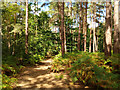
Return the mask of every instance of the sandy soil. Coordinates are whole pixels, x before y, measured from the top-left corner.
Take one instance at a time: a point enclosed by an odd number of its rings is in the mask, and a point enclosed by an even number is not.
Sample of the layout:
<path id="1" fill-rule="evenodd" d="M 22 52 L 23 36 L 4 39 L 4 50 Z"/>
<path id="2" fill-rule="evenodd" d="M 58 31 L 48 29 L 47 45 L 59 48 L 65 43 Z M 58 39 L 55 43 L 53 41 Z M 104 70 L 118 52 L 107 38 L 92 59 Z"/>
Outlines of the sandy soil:
<path id="1" fill-rule="evenodd" d="M 62 72 L 56 73 L 51 72 L 49 68 L 51 67 L 51 64 L 50 64 L 52 61 L 52 59 L 47 59 L 49 60 L 42 61 L 40 65 L 25 67 L 23 71 L 20 74 L 18 78 L 18 82 L 16 88 L 14 89 L 19 90 L 20 90 L 24 88 L 25 89 L 35 90 L 39 88 L 61 88 L 69 90 L 71 88 L 90 88 L 87 86 L 82 85 L 84 84 L 78 85 L 79 84 L 74 85 L 70 79 L 68 75 Z M 58 75 L 63 75 L 63 78 L 61 79 L 56 78 L 56 76 L 60 76 Z"/>

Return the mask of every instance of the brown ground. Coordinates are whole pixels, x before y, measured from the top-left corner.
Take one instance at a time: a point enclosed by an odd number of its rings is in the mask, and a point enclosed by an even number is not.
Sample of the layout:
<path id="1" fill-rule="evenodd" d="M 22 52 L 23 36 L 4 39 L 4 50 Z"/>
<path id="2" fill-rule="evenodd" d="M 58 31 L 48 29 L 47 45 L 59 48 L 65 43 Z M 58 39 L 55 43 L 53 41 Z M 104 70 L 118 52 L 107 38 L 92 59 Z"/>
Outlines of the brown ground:
<path id="1" fill-rule="evenodd" d="M 17 82 L 16 90 L 18 90 L 22 88 L 26 88 L 26 89 L 28 88 L 32 90 L 34 90 L 36 88 L 67 88 L 65 89 L 74 88 L 90 88 L 87 86 L 82 85 L 84 84 L 79 85 L 75 84 L 77 85 L 73 85 L 72 81 L 70 79 L 67 74 L 63 73 L 64 72 L 56 73 L 50 72 L 50 69 L 48 69 L 52 66 L 50 64 L 52 61 L 52 59 L 49 59 L 41 62 L 43 63 L 41 65 L 37 65 L 32 67 L 28 67 L 24 68 L 24 69 L 20 74 L 18 78 L 18 84 Z M 56 78 L 56 76 L 60 76 L 58 75 L 63 75 L 63 78 L 61 80 Z"/>

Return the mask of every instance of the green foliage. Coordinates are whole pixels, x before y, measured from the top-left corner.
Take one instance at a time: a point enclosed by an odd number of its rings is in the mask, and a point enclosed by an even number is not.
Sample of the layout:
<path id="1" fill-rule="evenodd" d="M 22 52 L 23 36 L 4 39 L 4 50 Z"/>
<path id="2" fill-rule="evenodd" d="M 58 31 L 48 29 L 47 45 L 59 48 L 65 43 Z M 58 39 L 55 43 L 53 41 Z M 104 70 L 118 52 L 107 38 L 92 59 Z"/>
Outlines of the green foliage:
<path id="1" fill-rule="evenodd" d="M 56 75 L 55 78 L 59 80 L 63 79 L 63 75 Z"/>
<path id="2" fill-rule="evenodd" d="M 2 87 L 3 89 L 8 90 L 12 89 L 14 87 L 17 80 L 16 78 L 12 78 L 7 76 L 8 75 L 3 74 L 2 77 L 2 82 L 3 80 L 2 84 L 3 82 Z"/>
<path id="3" fill-rule="evenodd" d="M 56 54 L 57 52 L 58 54 L 59 49 L 55 44 L 56 38 L 57 36 L 53 33 L 52 32 L 51 30 L 50 32 L 49 22 L 49 18 L 47 12 L 42 12 L 38 15 L 40 16 L 35 16 L 37 17 L 38 29 L 35 28 L 36 23 L 31 22 L 34 21 L 34 16 L 31 17 L 30 20 L 29 19 L 31 29 L 30 30 L 29 45 L 30 45 L 29 48 L 29 52 L 35 59 L 37 61 L 44 59 L 45 56 L 51 56 Z"/>
<path id="4" fill-rule="evenodd" d="M 58 53 L 60 49 L 59 42 L 56 43 L 55 41 L 59 40 L 59 34 L 57 33 L 53 33 L 50 28 L 49 23 L 50 18 L 48 13 L 46 12 L 42 12 L 38 15 L 34 15 L 31 7 L 31 5 L 33 4 L 29 3 L 28 8 L 29 13 L 28 26 L 29 26 L 28 31 L 29 35 L 28 36 L 28 54 L 25 54 L 25 14 L 26 12 L 24 3 L 20 2 L 22 3 L 16 2 L 18 3 L 4 3 L 3 1 L 2 8 L 2 60 L 3 65 L 2 69 L 2 73 L 4 80 L 9 80 L 6 82 L 3 81 L 3 87 L 6 88 L 12 88 L 12 84 L 13 78 L 15 78 L 23 67 L 27 65 L 34 65 L 42 60 L 47 57 L 51 57 L 53 55 L 58 54 Z M 39 10 L 37 7 L 36 11 Z"/>
<path id="5" fill-rule="evenodd" d="M 26 15 L 25 4 L 21 2 L 13 3 L 3 2 L 2 7 L 2 51 L 3 57 L 2 55 L 3 61 L 2 73 L 3 77 L 3 88 L 11 89 L 14 85 L 13 81 L 14 82 L 16 81 L 15 77 L 17 76 L 21 69 L 23 69 L 25 65 L 34 65 L 42 60 L 47 57 L 52 57 L 50 56 L 56 55 L 52 64 L 52 68 L 53 72 L 58 72 L 62 70 L 65 70 L 71 77 L 73 81 L 74 82 L 78 81 L 82 81 L 85 84 L 93 84 L 102 87 L 108 87 L 118 88 L 120 84 L 120 74 L 119 76 L 120 70 L 120 55 L 113 55 L 110 57 L 105 61 L 104 58 L 104 54 L 99 52 L 102 52 L 104 50 L 103 46 L 104 32 L 104 28 L 105 30 L 103 23 L 100 23 L 98 28 L 95 29 L 97 30 L 96 34 L 98 37 L 98 50 L 100 51 L 97 53 L 90 53 L 78 52 L 77 47 L 78 29 L 79 31 L 78 24 L 79 14 L 78 12 L 80 8 L 78 3 L 75 3 L 72 5 L 75 10 L 73 11 L 75 15 L 71 15 L 74 17 L 68 16 L 69 10 L 68 5 L 67 7 L 65 3 L 64 24 L 65 24 L 66 36 L 67 52 L 72 52 L 70 53 L 66 53 L 66 55 L 62 58 L 60 53 L 59 52 L 61 48 L 61 43 L 60 39 L 59 30 L 55 32 L 50 28 L 55 27 L 59 29 L 60 23 L 58 12 L 58 8 L 56 6 L 59 4 L 56 2 L 52 2 L 49 6 L 50 10 L 47 12 L 42 11 L 37 16 L 34 11 L 35 10 L 36 12 L 40 10 L 39 8 L 36 8 L 33 11 L 31 7 L 33 3 L 29 3 L 28 8 L 29 13 L 28 26 L 29 26 L 28 31 L 28 54 L 25 54 L 25 17 Z M 86 42 L 87 46 L 87 50 L 88 52 L 89 44 L 90 31 L 88 28 L 87 31 L 87 40 Z M 80 47 L 83 48 L 83 42 L 84 36 L 81 32 L 81 39 L 80 37 L 81 42 Z M 61 79 L 63 78 L 63 75 L 59 75 L 61 76 L 56 76 L 56 78 Z M 97 8 L 103 8 L 99 6 L 98 6 Z M 38 6 L 35 4 L 34 2 L 34 6 Z M 41 7 L 45 5 L 43 3 L 43 5 Z M 99 17 L 101 16 L 97 14 Z M 78 27 L 73 27 L 76 26 Z"/>
<path id="6" fill-rule="evenodd" d="M 111 56 L 108 60 L 104 60 L 104 54 L 102 53 L 96 53 L 80 52 L 76 53 L 72 52 L 73 53 L 67 53 L 65 57 L 63 58 L 58 55 L 54 58 L 54 62 L 52 64 L 52 70 L 55 71 L 59 70 L 64 67 L 64 71 L 65 70 L 70 76 L 73 82 L 80 81 L 81 81 L 85 84 L 89 84 L 94 85 L 99 87 L 108 88 L 119 88 L 120 82 L 120 77 L 119 72 L 115 72 L 116 70 L 119 71 L 119 69 L 114 67 L 116 66 L 116 65 L 114 61 L 111 60 L 115 59 L 114 60 L 118 58 L 119 61 L 120 59 L 119 55 L 115 55 Z M 67 68 L 67 70 L 66 70 L 65 69 Z M 118 63 L 117 64 L 118 66 Z"/>

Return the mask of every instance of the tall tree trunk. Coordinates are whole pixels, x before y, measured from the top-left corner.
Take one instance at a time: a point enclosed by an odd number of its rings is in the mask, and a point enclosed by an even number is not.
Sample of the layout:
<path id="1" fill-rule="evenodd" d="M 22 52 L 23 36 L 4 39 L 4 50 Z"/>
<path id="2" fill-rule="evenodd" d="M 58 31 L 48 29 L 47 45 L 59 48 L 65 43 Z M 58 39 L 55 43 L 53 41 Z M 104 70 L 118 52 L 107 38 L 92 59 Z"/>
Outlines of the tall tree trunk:
<path id="1" fill-rule="evenodd" d="M 8 44 L 9 53 L 11 54 L 11 49 L 10 51 L 11 46 L 10 33 L 10 18 L 8 21 L 7 31 L 8 31 L 7 39 L 8 39 L 7 45 Z"/>
<path id="2" fill-rule="evenodd" d="M 89 2 L 86 2 L 85 7 L 85 21 L 84 34 L 84 52 L 86 52 L 86 46 L 87 34 L 87 3 Z"/>
<path id="3" fill-rule="evenodd" d="M 65 48 L 64 44 L 65 46 L 64 41 L 64 37 L 65 39 L 64 34 L 64 2 L 58 2 L 59 12 L 60 16 L 59 20 L 60 18 L 60 31 L 61 35 L 60 33 L 61 37 L 61 46 L 62 56 L 64 56 L 65 52 Z"/>
<path id="4" fill-rule="evenodd" d="M 12 55 L 16 54 L 15 53 L 15 49 L 16 43 L 15 39 L 16 41 L 16 33 L 14 31 L 14 39 L 13 50 Z M 14 15 L 14 25 L 16 25 L 16 12 Z M 16 4 L 18 3 L 16 2 L 15 2 Z"/>
<path id="5" fill-rule="evenodd" d="M 10 42 L 10 33 L 8 33 L 7 40 L 8 38 L 8 44 L 7 42 L 9 51 L 10 52 L 11 43 Z M 8 25 L 7 28 L 8 32 L 11 32 L 10 31 L 10 29 Z"/>
<path id="6" fill-rule="evenodd" d="M 111 56 L 111 50 L 112 42 L 111 41 L 112 37 L 110 36 L 112 36 L 111 29 L 111 2 L 106 1 L 106 25 L 105 38 L 105 54 L 106 58 L 109 56 Z"/>
<path id="7" fill-rule="evenodd" d="M 83 43 L 83 50 L 84 50 L 85 38 L 85 2 L 83 2 L 83 38 L 84 36 Z"/>
<path id="8" fill-rule="evenodd" d="M 113 25 L 113 16 L 112 11 L 113 13 L 112 4 L 112 0 L 111 2 L 111 6 L 110 4 L 111 8 L 110 6 L 111 10 L 111 37 L 113 37 L 112 31 Z M 113 44 L 112 44 L 111 45 L 111 49 L 113 52 Z M 112 42 L 112 40 L 111 38 L 111 44 Z"/>
<path id="9" fill-rule="evenodd" d="M 72 18 L 72 1 L 70 0 L 69 5 L 69 14 L 71 20 Z M 72 53 L 72 48 L 73 44 L 72 46 L 73 40 L 73 35 L 72 28 L 72 24 L 70 28 L 71 28 L 70 34 L 71 32 L 71 37 L 70 35 L 71 39 L 70 37 L 71 43 L 71 51 Z"/>
<path id="10" fill-rule="evenodd" d="M 16 41 L 15 43 L 16 37 L 16 33 L 14 31 L 14 39 L 13 50 L 12 55 L 16 54 L 15 53 L 15 49 Z M 14 25 L 16 25 L 16 14 L 14 14 Z"/>
<path id="11" fill-rule="evenodd" d="M 28 54 L 28 0 L 26 0 L 26 24 L 25 37 L 25 53 Z"/>
<path id="12" fill-rule="evenodd" d="M 106 22 L 104 22 L 103 25 L 104 34 L 103 37 L 103 52 L 105 52 L 105 33 L 106 25 L 105 27 Z M 104 10 L 103 13 L 105 10 L 105 2 L 104 5 Z M 104 13 L 103 15 L 105 20 L 106 20 L 105 17 Z"/>
<path id="13" fill-rule="evenodd" d="M 91 52 L 91 44 L 92 32 L 92 28 L 90 28 L 90 37 L 89 48 L 89 52 Z M 93 9 L 91 4 L 91 13 L 90 11 L 91 15 L 90 17 L 91 19 L 91 24 L 92 22 L 92 14 L 93 12 L 92 11 Z M 91 3 L 92 5 L 92 2 Z"/>
<path id="14" fill-rule="evenodd" d="M 65 52 L 64 39 L 65 39 L 64 36 L 64 2 L 62 2 L 61 5 L 61 32 L 62 36 L 61 34 L 62 40 L 62 56 L 64 56 Z"/>
<path id="15" fill-rule="evenodd" d="M 81 31 L 81 22 L 82 10 L 82 2 L 80 2 L 80 12 L 79 21 L 79 25 L 78 38 L 78 49 L 80 52 L 80 41 L 81 35 L 80 37 Z"/>
<path id="16" fill-rule="evenodd" d="M 93 21 L 95 25 L 94 24 L 93 33 L 93 52 L 95 52 L 96 48 L 96 3 L 94 3 L 94 12 Z"/>
<path id="17" fill-rule="evenodd" d="M 77 27 L 79 28 L 79 24 L 78 24 L 80 21 L 79 15 L 80 17 L 79 13 L 79 9 L 78 9 L 80 4 L 81 3 L 77 4 L 77 9 L 76 13 L 77 15 L 76 14 L 77 21 L 76 19 L 77 23 Z M 77 35 L 76 37 L 77 31 L 79 34 L 79 30 L 76 29 L 75 31 L 75 44 L 76 48 L 78 48 L 78 43 L 77 44 L 76 42 L 78 42 L 78 37 Z M 78 18 L 79 18 L 79 19 L 78 20 Z"/>
<path id="18" fill-rule="evenodd" d="M 114 2 L 114 40 L 113 53 L 119 53 L 119 43 L 120 45 L 119 40 L 119 0 L 115 1 Z"/>
<path id="19" fill-rule="evenodd" d="M 65 23 L 64 26 L 64 47 L 65 45 L 64 49 L 65 47 L 65 52 L 67 52 L 67 48 L 66 41 L 66 32 Z"/>
<path id="20" fill-rule="evenodd" d="M 120 24 L 119 26 L 119 55 L 120 53 Z M 118 9 L 119 13 L 119 25 L 120 23 L 120 0 L 119 3 L 119 11 Z"/>
<path id="21" fill-rule="evenodd" d="M 59 15 L 58 13 L 59 20 L 59 23 L 61 23 L 61 18 L 60 15 L 61 17 L 60 10 L 61 10 L 60 7 L 61 9 L 60 2 L 58 0 L 58 11 Z M 60 43 L 62 47 L 62 42 L 61 41 L 62 41 L 61 32 L 61 26 L 59 24 L 59 31 L 60 39 Z M 62 53 L 62 48 L 61 46 L 60 53 L 61 51 Z"/>

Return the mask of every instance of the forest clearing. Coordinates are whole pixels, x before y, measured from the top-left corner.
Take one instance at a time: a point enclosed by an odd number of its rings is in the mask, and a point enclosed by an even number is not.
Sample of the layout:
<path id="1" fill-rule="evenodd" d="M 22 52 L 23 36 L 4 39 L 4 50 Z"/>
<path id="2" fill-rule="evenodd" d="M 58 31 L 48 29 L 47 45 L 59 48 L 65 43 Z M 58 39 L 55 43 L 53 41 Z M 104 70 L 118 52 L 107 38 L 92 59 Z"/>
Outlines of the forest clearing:
<path id="1" fill-rule="evenodd" d="M 1 73 L 0 78 L 1 76 L 0 88 L 4 90 L 24 90 L 28 89 L 32 90 L 41 89 L 61 89 L 65 90 L 72 89 L 87 89 L 85 88 L 94 89 L 120 89 L 120 24 L 120 0 L 112 0 L 96 1 L 88 0 L 84 1 L 68 0 L 48 1 L 50 0 L 41 1 L 37 0 L 31 1 L 30 0 L 22 1 L 12 0 L 14 1 L 0 1 L 1 5 L 1 15 L 0 40 L 2 40 L 0 46 L 2 50 L 0 52 L 2 52 L 0 58 L 2 59 Z"/>

